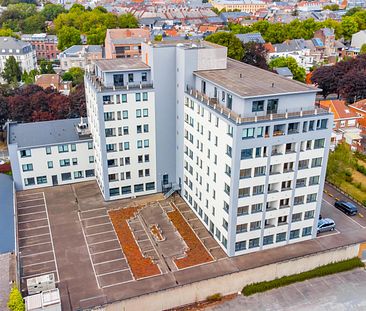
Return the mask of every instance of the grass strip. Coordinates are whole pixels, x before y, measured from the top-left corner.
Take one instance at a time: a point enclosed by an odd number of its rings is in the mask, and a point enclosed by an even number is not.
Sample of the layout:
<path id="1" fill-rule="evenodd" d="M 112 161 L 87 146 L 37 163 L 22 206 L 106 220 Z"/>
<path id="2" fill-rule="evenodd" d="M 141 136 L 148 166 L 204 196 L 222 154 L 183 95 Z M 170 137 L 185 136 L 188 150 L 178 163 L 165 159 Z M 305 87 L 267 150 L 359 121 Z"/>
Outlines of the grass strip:
<path id="1" fill-rule="evenodd" d="M 358 267 L 364 267 L 364 263 L 357 257 L 350 259 L 346 260 L 332 263 L 318 267 L 312 270 L 288 276 L 286 276 L 269 281 L 265 281 L 251 284 L 247 285 L 243 288 L 242 293 L 245 296 L 249 296 L 253 294 L 262 292 L 299 282 L 314 278 L 328 275 L 345 271 L 351 270 Z"/>

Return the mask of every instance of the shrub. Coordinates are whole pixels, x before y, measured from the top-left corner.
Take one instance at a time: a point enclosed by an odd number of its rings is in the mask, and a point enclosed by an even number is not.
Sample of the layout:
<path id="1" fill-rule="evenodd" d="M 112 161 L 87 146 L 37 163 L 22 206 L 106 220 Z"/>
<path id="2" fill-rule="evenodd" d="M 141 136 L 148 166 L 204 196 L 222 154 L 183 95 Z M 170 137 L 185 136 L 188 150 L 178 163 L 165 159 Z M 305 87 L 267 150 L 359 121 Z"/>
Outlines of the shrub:
<path id="1" fill-rule="evenodd" d="M 21 294 L 19 290 L 15 285 L 11 290 L 9 295 L 9 299 L 7 304 L 8 308 L 12 311 L 24 311 L 25 309 L 25 307 L 23 299 Z"/>
<path id="2" fill-rule="evenodd" d="M 219 301 L 222 299 L 222 295 L 220 293 L 216 293 L 216 294 L 211 295 L 206 298 L 206 300 L 210 302 Z"/>
<path id="3" fill-rule="evenodd" d="M 366 207 L 366 200 L 363 200 L 362 204 Z"/>
<path id="4" fill-rule="evenodd" d="M 361 260 L 357 257 L 351 259 L 338 262 L 332 263 L 316 268 L 312 270 L 288 276 L 286 276 L 273 280 L 250 284 L 244 287 L 242 291 L 243 295 L 248 296 L 257 293 L 263 292 L 272 289 L 277 288 L 299 282 L 314 278 L 336 273 L 350 270 L 359 267 L 363 267 L 364 265 Z"/>

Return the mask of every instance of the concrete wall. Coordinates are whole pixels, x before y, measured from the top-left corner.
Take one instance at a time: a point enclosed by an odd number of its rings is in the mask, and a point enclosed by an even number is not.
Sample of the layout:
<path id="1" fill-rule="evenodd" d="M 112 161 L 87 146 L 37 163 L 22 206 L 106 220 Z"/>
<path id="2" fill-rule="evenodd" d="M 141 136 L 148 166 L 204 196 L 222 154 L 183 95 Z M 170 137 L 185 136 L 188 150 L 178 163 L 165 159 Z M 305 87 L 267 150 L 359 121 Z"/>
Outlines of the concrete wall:
<path id="1" fill-rule="evenodd" d="M 359 253 L 360 244 L 355 244 L 307 256 L 256 268 L 198 282 L 183 286 L 146 295 L 118 302 L 105 306 L 100 310 L 115 311 L 125 310 L 123 311 L 136 310 L 137 304 L 139 310 L 163 310 L 199 301 L 205 300 L 207 296 L 216 293 L 220 293 L 226 295 L 241 291 L 244 286 L 256 282 L 270 280 L 284 276 L 299 273 L 313 269 L 319 266 L 356 257 Z"/>

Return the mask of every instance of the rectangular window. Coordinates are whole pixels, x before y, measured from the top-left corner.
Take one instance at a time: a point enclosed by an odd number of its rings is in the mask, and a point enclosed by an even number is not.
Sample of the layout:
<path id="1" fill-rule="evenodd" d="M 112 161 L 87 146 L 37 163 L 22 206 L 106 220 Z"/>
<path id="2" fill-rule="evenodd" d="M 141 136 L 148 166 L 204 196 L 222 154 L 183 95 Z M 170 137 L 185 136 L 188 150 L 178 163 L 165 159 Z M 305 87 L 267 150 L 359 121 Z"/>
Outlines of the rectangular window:
<path id="1" fill-rule="evenodd" d="M 240 179 L 251 178 L 251 175 L 252 169 L 250 168 L 246 169 L 241 169 L 240 172 Z"/>
<path id="2" fill-rule="evenodd" d="M 237 225 L 236 228 L 236 232 L 237 234 L 245 232 L 247 232 L 247 224 L 239 224 L 241 225 Z"/>
<path id="3" fill-rule="evenodd" d="M 104 121 L 111 121 L 115 120 L 115 116 L 114 112 L 105 112 L 104 115 Z"/>
<path id="4" fill-rule="evenodd" d="M 226 194 L 230 195 L 230 186 L 225 183 L 224 186 L 224 190 Z"/>
<path id="5" fill-rule="evenodd" d="M 262 176 L 266 174 L 266 166 L 262 166 L 260 167 L 255 167 L 254 172 L 254 176 L 256 177 L 258 176 Z"/>
<path id="6" fill-rule="evenodd" d="M 254 138 L 255 128 L 245 128 L 244 130 L 243 128 L 242 135 L 242 139 L 253 138 Z"/>
<path id="7" fill-rule="evenodd" d="M 308 194 L 307 197 L 307 203 L 317 202 L 316 201 L 317 197 L 317 193 L 312 193 L 314 194 Z"/>
<path id="8" fill-rule="evenodd" d="M 298 222 L 302 220 L 302 213 L 294 213 L 296 214 L 292 214 L 292 222 Z"/>
<path id="9" fill-rule="evenodd" d="M 325 144 L 325 140 L 324 138 L 322 139 L 316 139 L 314 142 L 314 149 L 317 149 L 324 148 Z"/>
<path id="10" fill-rule="evenodd" d="M 253 195 L 257 195 L 265 193 L 264 192 L 264 185 L 257 185 L 259 186 L 254 186 L 253 189 Z"/>
<path id="11" fill-rule="evenodd" d="M 288 238 L 293 239 L 299 238 L 300 231 L 301 230 L 298 229 L 290 231 L 290 237 Z"/>
<path id="12" fill-rule="evenodd" d="M 310 219 L 314 218 L 314 210 L 310 210 L 312 211 L 306 211 L 304 214 L 304 220 Z"/>
<path id="13" fill-rule="evenodd" d="M 85 170 L 85 176 L 88 177 L 94 177 L 95 175 L 94 169 L 88 169 L 90 170 Z"/>
<path id="14" fill-rule="evenodd" d="M 20 156 L 21 158 L 30 157 L 31 155 L 31 151 L 30 149 L 26 149 L 24 150 L 20 150 Z"/>
<path id="15" fill-rule="evenodd" d="M 93 149 L 93 142 L 88 142 L 88 148 L 89 150 Z"/>
<path id="16" fill-rule="evenodd" d="M 271 99 L 267 101 L 267 113 L 270 114 L 275 114 L 277 113 L 278 105 L 278 99 Z"/>
<path id="17" fill-rule="evenodd" d="M 143 109 L 143 117 L 148 117 L 148 109 Z"/>
<path id="18" fill-rule="evenodd" d="M 75 171 L 74 174 L 74 179 L 78 179 L 83 178 L 83 171 Z"/>
<path id="19" fill-rule="evenodd" d="M 59 161 L 61 167 L 71 166 L 70 165 L 70 159 L 63 159 Z"/>
<path id="20" fill-rule="evenodd" d="M 147 82 L 147 72 L 142 72 L 141 75 L 141 81 L 143 82 Z"/>
<path id="21" fill-rule="evenodd" d="M 22 167 L 23 172 L 32 171 L 33 171 L 33 164 L 23 164 Z"/>
<path id="22" fill-rule="evenodd" d="M 124 145 L 124 150 L 129 150 L 130 148 L 129 142 L 124 142 L 123 147 Z"/>
<path id="23" fill-rule="evenodd" d="M 249 210 L 249 206 L 240 206 L 242 207 L 238 207 L 237 214 L 237 216 L 247 215 Z"/>
<path id="24" fill-rule="evenodd" d="M 261 203 L 256 203 L 258 204 L 253 204 L 251 207 L 251 211 L 252 215 L 254 213 L 262 212 L 263 204 Z"/>
<path id="25" fill-rule="evenodd" d="M 144 191 L 144 185 L 142 184 L 136 184 L 138 185 L 134 185 L 134 192 L 140 192 Z"/>
<path id="26" fill-rule="evenodd" d="M 286 240 L 286 232 L 281 232 L 283 233 L 278 233 L 276 236 L 276 242 L 281 242 Z"/>
<path id="27" fill-rule="evenodd" d="M 78 163 L 78 162 L 77 158 L 72 158 L 72 163 L 73 165 L 77 165 Z"/>
<path id="28" fill-rule="evenodd" d="M 142 140 L 137 140 L 137 148 L 140 149 L 142 148 Z"/>
<path id="29" fill-rule="evenodd" d="M 306 227 L 304 228 L 303 228 L 302 232 L 302 236 L 308 236 L 312 234 L 312 227 Z"/>
<path id="30" fill-rule="evenodd" d="M 110 190 L 109 188 L 109 193 L 112 198 L 112 196 L 116 196 L 120 195 L 120 189 L 118 188 L 111 188 Z"/>
<path id="31" fill-rule="evenodd" d="M 122 103 L 127 103 L 127 94 L 122 94 L 121 97 Z"/>
<path id="32" fill-rule="evenodd" d="M 141 100 L 141 93 L 135 93 L 135 98 L 136 102 L 140 102 Z"/>
<path id="33" fill-rule="evenodd" d="M 51 147 L 46 147 L 46 153 L 47 155 L 51 154 L 52 150 L 51 152 Z"/>
<path id="34" fill-rule="evenodd" d="M 273 244 L 274 236 L 272 235 L 267 235 L 269 236 L 264 236 L 263 239 L 263 245 L 266 245 Z"/>
<path id="35" fill-rule="evenodd" d="M 239 189 L 239 192 L 238 197 L 241 198 L 250 196 L 250 187 L 245 187 L 247 188 L 243 188 Z"/>
<path id="36" fill-rule="evenodd" d="M 264 111 L 264 100 L 260 100 L 258 101 L 253 101 L 252 104 L 252 112 L 257 112 Z"/>
<path id="37" fill-rule="evenodd" d="M 253 157 L 253 149 L 251 148 L 249 149 L 242 149 L 241 152 L 241 160 L 245 159 L 249 159 Z"/>
<path id="38" fill-rule="evenodd" d="M 235 245 L 235 251 L 241 251 L 246 249 L 246 241 L 239 241 L 241 242 L 236 242 Z"/>
<path id="39" fill-rule="evenodd" d="M 123 110 L 122 113 L 123 120 L 124 119 L 128 119 L 128 111 L 127 110 Z"/>
<path id="40" fill-rule="evenodd" d="M 222 227 L 227 231 L 228 227 L 228 223 L 224 218 L 223 221 Z"/>
<path id="41" fill-rule="evenodd" d="M 254 238 L 256 239 L 250 239 L 249 242 L 249 248 L 252 248 L 259 247 L 259 238 Z"/>
<path id="42" fill-rule="evenodd" d="M 144 148 L 148 148 L 149 146 L 149 140 L 147 139 L 145 140 L 144 141 Z"/>
<path id="43" fill-rule="evenodd" d="M 68 146 L 69 145 L 65 144 L 63 145 L 59 145 L 58 148 L 58 152 L 61 153 L 67 152 L 69 151 Z"/>
<path id="44" fill-rule="evenodd" d="M 53 161 L 49 161 L 48 160 L 47 165 L 49 169 L 53 168 Z"/>
<path id="45" fill-rule="evenodd" d="M 313 185 L 317 185 L 319 184 L 320 176 L 313 176 L 309 178 L 309 186 Z"/>
<path id="46" fill-rule="evenodd" d="M 28 186 L 35 185 L 35 180 L 32 176 L 31 178 L 25 178 L 24 181 L 25 186 Z"/>
<path id="47" fill-rule="evenodd" d="M 226 147 L 226 154 L 230 157 L 232 157 L 232 149 L 228 144 Z"/>
<path id="48" fill-rule="evenodd" d="M 76 144 L 71 144 L 71 151 L 76 151 Z"/>
<path id="49" fill-rule="evenodd" d="M 143 101 L 148 101 L 148 93 L 147 92 L 143 92 L 142 95 Z"/>
<path id="50" fill-rule="evenodd" d="M 312 165 L 310 166 L 315 167 L 320 167 L 322 164 L 322 158 L 320 157 L 318 158 L 313 158 L 312 161 Z"/>
<path id="51" fill-rule="evenodd" d="M 300 205 L 304 203 L 304 196 L 298 196 L 294 198 L 294 205 Z"/>
<path id="52" fill-rule="evenodd" d="M 61 173 L 61 177 L 62 181 L 68 181 L 72 179 L 71 173 Z"/>
<path id="53" fill-rule="evenodd" d="M 47 183 L 47 177 L 45 176 L 39 176 L 35 179 L 37 180 L 37 184 L 43 184 Z"/>
<path id="54" fill-rule="evenodd" d="M 128 82 L 130 83 L 134 82 L 134 74 L 132 73 L 128 73 Z"/>
<path id="55" fill-rule="evenodd" d="M 124 186 L 126 187 L 122 187 L 121 190 L 121 194 L 123 195 L 130 194 L 131 192 L 131 186 Z"/>

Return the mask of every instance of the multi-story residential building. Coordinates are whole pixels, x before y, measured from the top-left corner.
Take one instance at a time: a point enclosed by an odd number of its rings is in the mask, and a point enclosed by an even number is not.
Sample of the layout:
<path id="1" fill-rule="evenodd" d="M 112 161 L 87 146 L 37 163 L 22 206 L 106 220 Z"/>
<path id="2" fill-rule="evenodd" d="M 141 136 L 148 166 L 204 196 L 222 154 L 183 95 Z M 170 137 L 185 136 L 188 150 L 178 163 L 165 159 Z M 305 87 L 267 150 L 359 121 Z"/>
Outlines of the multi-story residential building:
<path id="1" fill-rule="evenodd" d="M 22 71 L 29 72 L 37 67 L 37 62 L 36 53 L 31 44 L 11 37 L 0 37 L 0 72 L 2 72 L 5 66 L 6 61 L 10 56 L 14 57 L 20 66 Z M 4 82 L 3 77 L 0 77 L 0 82 Z"/>
<path id="2" fill-rule="evenodd" d="M 209 0 L 213 7 L 217 8 L 220 11 L 224 9 L 227 11 L 231 10 L 240 10 L 241 12 L 245 12 L 254 13 L 259 10 L 261 9 L 265 9 L 267 8 L 267 4 L 265 2 L 257 0 Z"/>
<path id="3" fill-rule="evenodd" d="M 58 40 L 56 35 L 49 35 L 45 33 L 42 33 L 38 34 L 25 34 L 21 36 L 21 40 L 30 43 L 36 51 L 37 60 L 38 59 L 47 59 L 52 60 L 57 59 L 58 56 L 60 51 L 59 51 L 57 47 L 58 43 Z"/>
<path id="4" fill-rule="evenodd" d="M 8 135 L 8 142 L 9 155 L 11 159 L 11 167 L 16 189 L 23 190 L 49 186 L 53 186 L 90 180 L 94 180 L 94 157 L 93 142 L 86 124 L 81 119 L 68 119 L 64 120 L 50 121 L 32 123 L 8 123 L 7 127 Z"/>
<path id="5" fill-rule="evenodd" d="M 106 34 L 105 43 L 105 59 L 139 57 L 141 54 L 141 44 L 150 40 L 150 29 L 139 29 L 108 29 Z"/>
<path id="6" fill-rule="evenodd" d="M 173 190 L 178 190 L 187 203 L 229 256 L 233 256 L 314 238 L 320 209 L 333 120 L 332 114 L 315 106 L 315 96 L 318 89 L 227 58 L 227 49 L 208 42 L 185 42 L 178 43 L 163 42 L 142 44 L 142 57 L 96 61 L 94 66 L 87 71 L 85 83 L 89 130 L 93 139 L 96 178 L 105 200 L 131 197 L 164 191 L 167 197 Z M 16 172 L 15 179 L 22 180 L 23 176 Z"/>
<path id="7" fill-rule="evenodd" d="M 73 67 L 79 67 L 85 69 L 92 61 L 104 58 L 103 57 L 103 50 L 102 46 L 98 45 L 74 45 L 59 54 L 60 64 L 62 70 L 67 71 Z"/>

